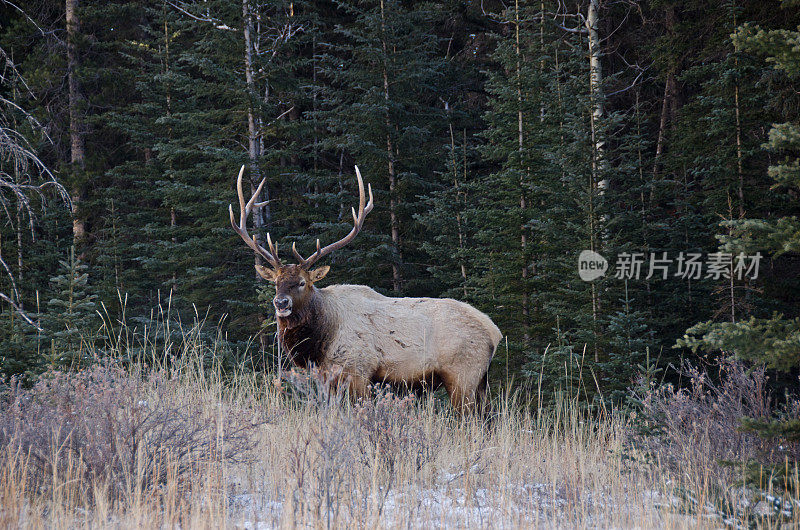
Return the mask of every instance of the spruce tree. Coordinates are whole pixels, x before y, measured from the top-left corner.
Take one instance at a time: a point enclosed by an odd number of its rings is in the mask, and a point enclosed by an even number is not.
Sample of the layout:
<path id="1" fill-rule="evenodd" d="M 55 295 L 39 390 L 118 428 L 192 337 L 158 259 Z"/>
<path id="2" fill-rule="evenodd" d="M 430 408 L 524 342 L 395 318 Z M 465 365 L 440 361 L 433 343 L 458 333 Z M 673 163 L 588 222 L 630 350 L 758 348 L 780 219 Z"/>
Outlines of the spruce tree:
<path id="1" fill-rule="evenodd" d="M 321 43 L 320 48 L 326 51 L 320 56 L 326 87 L 320 87 L 321 109 L 315 116 L 327 128 L 327 149 L 344 157 L 344 176 L 352 175 L 352 165 L 357 164 L 375 192 L 375 208 L 357 242 L 338 256 L 336 263 L 347 263 L 348 275 L 352 281 L 399 293 L 422 293 L 431 288 L 425 281 L 425 269 L 418 265 L 424 258 L 422 243 L 425 239 L 413 217 L 424 207 L 420 199 L 445 163 L 440 141 L 444 131 L 444 110 L 437 97 L 442 94 L 439 79 L 443 61 L 434 32 L 435 6 L 428 4 L 406 5 L 395 0 L 386 0 L 378 3 L 342 2 L 338 3 L 343 19 L 328 42 Z M 337 234 L 347 233 L 347 208 L 339 211 Z M 369 229 L 370 225 L 386 227 L 379 236 Z M 341 196 L 347 206 L 350 192 Z"/>
<path id="2" fill-rule="evenodd" d="M 702 350 L 728 352 L 743 360 L 761 363 L 780 372 L 794 372 L 800 362 L 800 320 L 797 315 L 775 314 L 771 316 L 719 323 L 703 322 L 689 329 L 679 344 Z M 800 252 L 800 220 L 793 214 L 760 219 L 750 218 L 733 220 L 722 223 L 727 232 L 719 235 L 722 251 L 737 255 L 754 256 L 762 252 L 769 255 L 773 260 Z M 795 81 L 800 75 L 800 63 L 794 50 L 794 44 L 800 37 L 800 32 L 788 30 L 764 30 L 756 26 L 746 24 L 737 30 L 733 40 L 745 49 L 761 55 L 777 69 Z M 772 125 L 766 146 L 774 155 L 777 161 L 769 167 L 769 175 L 775 182 L 775 194 L 784 194 L 800 187 L 800 175 L 798 157 L 800 150 L 800 126 L 795 122 Z M 800 438 L 800 426 L 797 418 L 783 417 L 768 421 L 745 420 L 745 425 L 769 437 L 779 436 L 794 440 Z M 783 2 L 788 6 L 795 3 Z"/>
<path id="3" fill-rule="evenodd" d="M 465 220 L 475 233 L 471 244 L 476 250 L 469 254 L 469 268 L 475 271 L 466 284 L 474 294 L 471 299 L 491 313 L 510 341 L 512 370 L 520 364 L 519 352 L 531 338 L 541 339 L 551 333 L 549 319 L 543 322 L 541 309 L 545 299 L 540 297 L 544 269 L 537 262 L 545 256 L 540 235 L 548 191 L 558 185 L 558 169 L 549 155 L 558 133 L 558 107 L 550 104 L 555 93 L 551 34 L 544 35 L 539 11 L 533 8 L 518 8 L 514 6 L 502 13 L 502 29 L 495 37 L 497 44 L 493 57 L 499 68 L 488 76 L 487 89 L 491 97 L 484 119 L 487 125 L 481 150 L 485 161 L 499 170 L 478 176 L 466 184 L 470 203 L 465 212 Z"/>
<path id="4" fill-rule="evenodd" d="M 101 238 L 105 253 L 103 275 L 109 283 L 133 295 L 131 302 L 141 313 L 160 300 L 169 300 L 176 313 L 191 320 L 195 306 L 201 313 L 210 308 L 211 322 L 229 313 L 236 320 L 256 312 L 252 257 L 230 229 L 227 219 L 227 205 L 235 200 L 235 178 L 238 167 L 248 159 L 240 145 L 246 144 L 248 96 L 243 70 L 244 45 L 241 31 L 231 30 L 242 27 L 242 7 L 222 2 L 201 7 L 209 13 L 210 22 L 199 21 L 165 4 L 145 8 L 139 39 L 123 43 L 123 54 L 127 61 L 122 72 L 137 86 L 136 96 L 107 116 L 113 129 L 126 136 L 130 157 L 108 171 L 109 185 L 100 195 L 100 206 L 106 210 Z M 190 13 L 200 7 L 185 5 Z"/>
<path id="5" fill-rule="evenodd" d="M 48 365 L 62 367 L 69 367 L 82 364 L 90 351 L 97 325 L 97 295 L 93 294 L 88 280 L 87 266 L 77 257 L 74 245 L 70 250 L 68 260 L 59 261 L 60 273 L 51 279 L 52 289 L 54 296 L 47 303 L 47 310 L 43 317 L 43 326 L 48 332 L 48 336 L 51 340 L 50 348 L 44 350 Z"/>

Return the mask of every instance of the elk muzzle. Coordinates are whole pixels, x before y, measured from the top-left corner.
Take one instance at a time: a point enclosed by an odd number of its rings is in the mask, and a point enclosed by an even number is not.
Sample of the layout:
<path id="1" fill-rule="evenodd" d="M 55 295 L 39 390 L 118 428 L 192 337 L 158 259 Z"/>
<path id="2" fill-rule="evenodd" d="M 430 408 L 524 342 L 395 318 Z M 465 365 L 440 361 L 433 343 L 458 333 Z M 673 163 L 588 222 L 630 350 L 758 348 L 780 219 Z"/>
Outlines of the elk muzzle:
<path id="1" fill-rule="evenodd" d="M 276 310 L 276 316 L 281 317 L 287 317 L 291 314 L 292 310 L 292 300 L 290 297 L 283 295 L 277 295 L 273 300 L 273 304 Z"/>

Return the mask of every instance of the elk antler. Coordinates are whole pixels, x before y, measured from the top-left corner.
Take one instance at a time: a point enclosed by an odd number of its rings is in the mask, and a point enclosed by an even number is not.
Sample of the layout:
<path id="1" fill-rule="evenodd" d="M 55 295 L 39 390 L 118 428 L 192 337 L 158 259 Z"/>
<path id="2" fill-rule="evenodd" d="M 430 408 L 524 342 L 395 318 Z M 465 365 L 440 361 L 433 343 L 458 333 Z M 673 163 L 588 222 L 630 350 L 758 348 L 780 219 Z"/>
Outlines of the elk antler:
<path id="1" fill-rule="evenodd" d="M 297 251 L 294 242 L 292 246 L 292 251 L 294 255 L 299 261 L 302 268 L 307 270 L 317 261 L 323 257 L 344 246 L 354 239 L 361 229 L 366 216 L 373 208 L 373 198 L 370 184 L 368 187 L 369 200 L 365 205 L 365 199 L 364 184 L 359 169 L 355 165 L 355 170 L 359 188 L 359 208 L 358 215 L 353 207 L 352 212 L 354 225 L 351 231 L 342 239 L 323 248 L 320 248 L 320 243 L 318 238 L 316 242 L 316 251 L 306 259 Z"/>
<path id="2" fill-rule="evenodd" d="M 262 180 L 249 201 L 245 204 L 242 188 L 242 179 L 245 168 L 244 164 L 240 170 L 237 180 L 237 188 L 240 210 L 240 220 L 238 226 L 235 220 L 232 205 L 229 205 L 229 209 L 231 224 L 233 228 L 250 248 L 260 255 L 275 269 L 279 269 L 282 265 L 278 257 L 277 244 L 273 245 L 269 233 L 267 233 L 267 240 L 270 251 L 266 250 L 247 233 L 246 223 L 249 215 L 253 207 L 260 208 L 266 205 L 268 201 L 260 202 L 255 201 L 260 194 L 266 179 Z"/>

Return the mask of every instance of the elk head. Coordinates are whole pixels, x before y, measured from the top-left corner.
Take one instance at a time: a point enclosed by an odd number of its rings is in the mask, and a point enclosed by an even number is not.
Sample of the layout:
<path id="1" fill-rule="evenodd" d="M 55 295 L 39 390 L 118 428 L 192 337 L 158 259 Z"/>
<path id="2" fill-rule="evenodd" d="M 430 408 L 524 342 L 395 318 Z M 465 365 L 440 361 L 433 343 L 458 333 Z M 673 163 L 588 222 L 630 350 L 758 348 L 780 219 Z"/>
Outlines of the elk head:
<path id="1" fill-rule="evenodd" d="M 283 265 L 278 256 L 277 243 L 273 243 L 268 232 L 266 238 L 269 250 L 262 246 L 248 234 L 246 226 L 248 216 L 254 208 L 262 208 L 267 202 L 256 202 L 265 182 L 264 178 L 249 200 L 245 203 L 242 187 L 242 179 L 245 167 L 243 164 L 237 179 L 237 189 L 240 208 L 240 219 L 237 225 L 234 215 L 232 205 L 229 205 L 230 218 L 233 229 L 238 233 L 245 243 L 266 261 L 270 266 L 256 265 L 257 273 L 263 278 L 276 284 L 276 293 L 273 302 L 278 318 L 288 318 L 292 313 L 300 311 L 311 297 L 315 282 L 325 277 L 331 267 L 324 266 L 311 270 L 312 266 L 320 259 L 352 241 L 361 229 L 366 215 L 373 209 L 373 200 L 371 185 L 367 186 L 370 201 L 366 201 L 363 181 L 357 166 L 355 170 L 359 188 L 359 210 L 352 209 L 354 225 L 351 231 L 340 240 L 321 248 L 319 239 L 316 240 L 316 251 L 307 258 L 303 258 L 293 243 L 292 252 L 300 263 Z"/>

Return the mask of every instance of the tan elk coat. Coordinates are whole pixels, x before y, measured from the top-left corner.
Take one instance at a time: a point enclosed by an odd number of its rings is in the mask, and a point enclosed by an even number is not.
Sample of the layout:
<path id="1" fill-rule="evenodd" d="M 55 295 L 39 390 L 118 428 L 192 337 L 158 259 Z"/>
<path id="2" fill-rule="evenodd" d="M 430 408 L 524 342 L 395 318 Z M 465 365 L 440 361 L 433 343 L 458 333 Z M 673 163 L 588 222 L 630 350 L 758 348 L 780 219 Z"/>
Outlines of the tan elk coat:
<path id="1" fill-rule="evenodd" d="M 414 387 L 427 383 L 431 386 L 445 385 L 454 406 L 459 409 L 470 406 L 479 400 L 485 387 L 487 370 L 502 335 L 489 317 L 466 303 L 450 299 L 418 298 L 392 298 L 381 295 L 369 287 L 356 285 L 334 285 L 315 290 L 306 310 L 290 319 L 278 319 L 281 341 L 289 356 L 301 367 L 313 362 L 326 372 L 337 374 L 348 380 L 353 395 L 366 395 L 369 382 L 402 383 Z"/>

